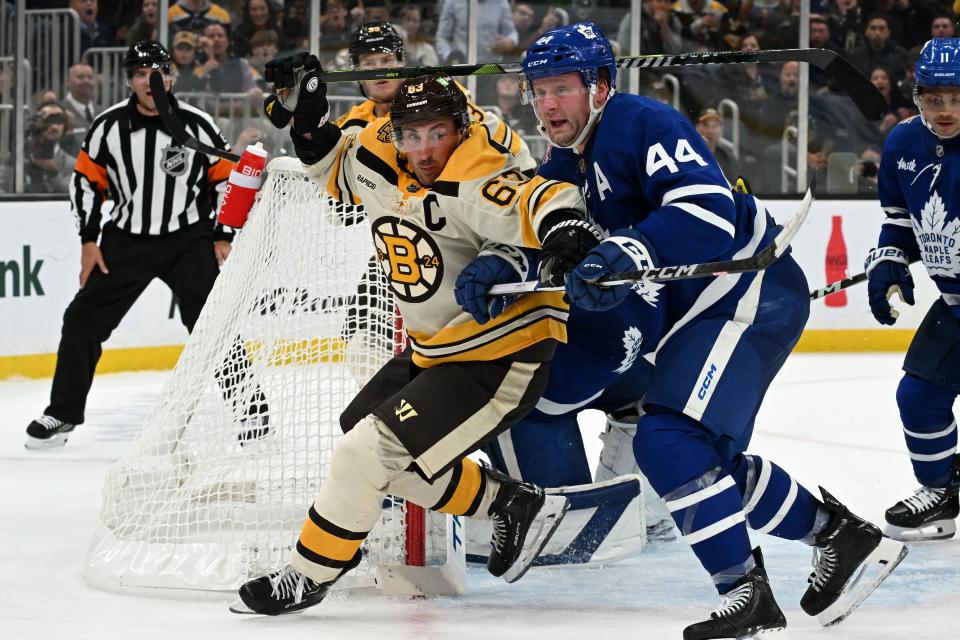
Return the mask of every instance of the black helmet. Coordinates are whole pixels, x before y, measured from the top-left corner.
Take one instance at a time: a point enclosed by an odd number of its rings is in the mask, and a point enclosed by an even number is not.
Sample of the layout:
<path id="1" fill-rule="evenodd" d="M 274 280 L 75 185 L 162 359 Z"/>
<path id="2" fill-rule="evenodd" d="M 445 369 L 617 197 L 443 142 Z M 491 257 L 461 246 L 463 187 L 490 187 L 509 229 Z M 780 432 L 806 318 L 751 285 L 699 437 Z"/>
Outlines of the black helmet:
<path id="1" fill-rule="evenodd" d="M 446 74 L 438 73 L 417 78 L 403 80 L 392 103 L 390 115 L 394 141 L 399 143 L 402 128 L 405 124 L 448 116 L 453 118 L 455 127 L 461 133 L 465 131 L 470 123 L 466 96 L 453 79 Z"/>
<path id="2" fill-rule="evenodd" d="M 365 23 L 359 27 L 353 32 L 349 45 L 349 52 L 351 61 L 354 66 L 359 66 L 359 55 L 370 53 L 395 53 L 399 61 L 403 61 L 403 41 L 393 26 L 389 23 L 377 21 Z"/>
<path id="3" fill-rule="evenodd" d="M 152 67 L 168 73 L 173 60 L 169 52 L 161 43 L 151 40 L 136 42 L 128 48 L 123 60 L 123 66 L 128 78 L 132 77 L 134 69 L 145 67 Z"/>

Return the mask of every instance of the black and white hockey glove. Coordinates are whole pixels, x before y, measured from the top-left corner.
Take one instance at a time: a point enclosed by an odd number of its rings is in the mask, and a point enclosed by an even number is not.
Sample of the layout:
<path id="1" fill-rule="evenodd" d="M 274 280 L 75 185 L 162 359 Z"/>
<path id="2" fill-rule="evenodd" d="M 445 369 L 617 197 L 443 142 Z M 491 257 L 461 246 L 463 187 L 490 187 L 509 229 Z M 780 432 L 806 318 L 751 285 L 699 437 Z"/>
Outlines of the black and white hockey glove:
<path id="1" fill-rule="evenodd" d="M 287 57 L 275 59 L 266 64 L 263 78 L 274 87 L 276 98 L 272 96 L 265 101 L 265 111 L 268 117 L 275 126 L 283 127 L 290 118 L 283 111 L 291 114 L 293 121 L 293 129 L 300 136 L 317 133 L 327 121 L 329 113 L 329 106 L 326 96 L 326 84 L 320 81 L 319 75 L 322 71 L 322 67 L 317 57 L 304 51 Z"/>
<path id="2" fill-rule="evenodd" d="M 584 220 L 578 212 L 573 210 L 560 210 L 548 214 L 541 225 L 541 246 L 539 276 L 541 283 L 550 286 L 564 286 L 564 276 L 578 265 L 591 250 L 603 240 L 603 231 L 588 220 Z"/>

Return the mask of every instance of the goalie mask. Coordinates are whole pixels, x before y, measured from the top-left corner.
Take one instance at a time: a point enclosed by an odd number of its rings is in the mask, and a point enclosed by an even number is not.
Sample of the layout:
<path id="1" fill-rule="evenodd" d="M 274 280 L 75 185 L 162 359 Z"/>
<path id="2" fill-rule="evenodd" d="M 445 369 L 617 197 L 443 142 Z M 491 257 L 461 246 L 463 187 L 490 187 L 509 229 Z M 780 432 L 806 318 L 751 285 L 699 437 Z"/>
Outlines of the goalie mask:
<path id="1" fill-rule="evenodd" d="M 409 151 L 409 140 L 404 140 L 403 132 L 404 127 L 416 123 L 447 117 L 452 118 L 455 130 L 461 135 L 465 133 L 470 123 L 466 96 L 453 79 L 445 74 L 433 74 L 428 76 L 405 80 L 401 85 L 391 105 L 392 140 L 399 151 Z"/>
<path id="2" fill-rule="evenodd" d="M 915 67 L 915 82 L 913 97 L 925 126 L 941 139 L 950 139 L 960 134 L 960 38 L 936 38 L 928 41 L 923 47 Z"/>

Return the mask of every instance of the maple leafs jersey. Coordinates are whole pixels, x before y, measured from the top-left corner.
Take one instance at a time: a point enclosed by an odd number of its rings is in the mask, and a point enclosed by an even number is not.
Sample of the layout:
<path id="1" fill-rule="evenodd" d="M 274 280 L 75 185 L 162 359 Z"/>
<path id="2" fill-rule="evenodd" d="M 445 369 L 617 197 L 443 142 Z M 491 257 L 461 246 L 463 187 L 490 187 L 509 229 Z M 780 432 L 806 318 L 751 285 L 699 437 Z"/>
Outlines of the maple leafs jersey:
<path id="1" fill-rule="evenodd" d="M 502 358 L 548 338 L 565 342 L 568 310 L 560 291 L 524 295 L 501 315 L 481 326 L 456 303 L 453 291 L 457 274 L 476 258 L 488 240 L 509 245 L 539 248 L 538 231 L 543 218 L 550 212 L 565 209 L 585 214 L 578 189 L 573 185 L 523 173 L 521 160 L 496 140 L 485 125 L 474 122 L 434 183 L 428 188 L 418 182 L 392 143 L 390 118 L 380 118 L 353 135 L 337 130 L 338 138 L 331 151 L 305 169 L 337 202 L 364 206 L 371 225 L 377 258 L 395 295 L 414 351 L 413 361 L 423 368 L 450 361 L 482 361 Z"/>
<path id="2" fill-rule="evenodd" d="M 960 139 L 940 140 L 923 123 L 918 116 L 900 123 L 893 129 L 884 145 L 878 179 L 879 198 L 885 217 L 881 230 L 878 246 L 894 246 L 904 251 L 910 261 L 921 260 L 954 315 L 960 318 Z"/>
<path id="3" fill-rule="evenodd" d="M 656 267 L 749 257 L 766 246 L 774 238 L 777 228 L 755 197 L 733 192 L 714 158 L 690 122 L 673 108 L 639 95 L 615 94 L 608 102 L 582 154 L 550 146 L 538 172 L 541 176 L 577 183 L 584 194 L 590 216 L 609 235 L 639 239 L 656 254 Z M 570 331 L 595 344 L 585 350 L 611 350 L 615 344 L 627 359 L 633 354 L 624 352 L 621 343 L 632 342 L 628 351 L 637 351 L 637 335 L 644 337 L 640 350 L 653 363 L 657 346 L 708 308 L 721 304 L 735 309 L 749 276 L 682 280 L 664 284 L 640 283 L 622 305 L 601 314 L 586 314 L 577 308 L 570 314 Z M 621 331 L 606 334 L 615 343 L 603 345 L 604 336 L 590 326 L 599 321 L 594 315 L 604 316 L 603 324 L 620 322 Z"/>

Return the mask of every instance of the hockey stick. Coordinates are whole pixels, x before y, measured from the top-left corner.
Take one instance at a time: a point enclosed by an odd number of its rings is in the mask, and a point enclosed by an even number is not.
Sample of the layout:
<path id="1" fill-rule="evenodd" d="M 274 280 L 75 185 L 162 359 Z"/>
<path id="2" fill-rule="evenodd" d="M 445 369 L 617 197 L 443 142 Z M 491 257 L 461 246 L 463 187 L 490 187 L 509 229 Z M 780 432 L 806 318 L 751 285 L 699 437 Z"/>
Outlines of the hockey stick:
<path id="1" fill-rule="evenodd" d="M 689 53 L 673 55 L 644 55 L 618 58 L 616 62 L 618 68 L 638 68 L 661 69 L 710 64 L 739 64 L 795 61 L 808 63 L 825 72 L 834 84 L 844 90 L 865 117 L 872 121 L 878 121 L 887 110 L 886 100 L 869 79 L 847 60 L 834 51 L 816 48 L 772 50 Z M 520 62 L 502 62 L 498 63 L 484 63 L 360 70 L 329 71 L 319 74 L 319 79 L 324 82 L 341 82 L 350 81 L 413 78 L 435 73 L 443 73 L 453 76 L 481 76 L 524 72 Z"/>
<path id="2" fill-rule="evenodd" d="M 858 284 L 867 280 L 867 273 L 861 273 L 829 284 L 822 288 L 810 292 L 810 300 L 815 300 L 823 298 L 846 289 L 854 285 Z"/>
<path id="3" fill-rule="evenodd" d="M 207 155 L 212 155 L 233 162 L 239 162 L 240 156 L 224 150 L 203 143 L 187 131 L 174 112 L 165 87 L 163 77 L 160 72 L 155 70 L 151 73 L 149 81 L 152 96 L 159 112 L 160 118 L 170 135 L 179 145 Z"/>
<path id="4" fill-rule="evenodd" d="M 811 186 L 807 191 L 799 210 L 784 224 L 783 228 L 769 245 L 754 255 L 746 258 L 686 265 L 670 266 L 610 274 L 599 279 L 596 283 L 604 286 L 611 286 L 635 283 L 641 281 L 665 282 L 683 279 L 716 276 L 736 273 L 760 271 L 766 269 L 782 256 L 806 219 L 813 199 Z M 491 296 L 516 294 L 537 291 L 562 291 L 564 287 L 542 286 L 536 281 L 493 285 L 487 294 Z"/>

